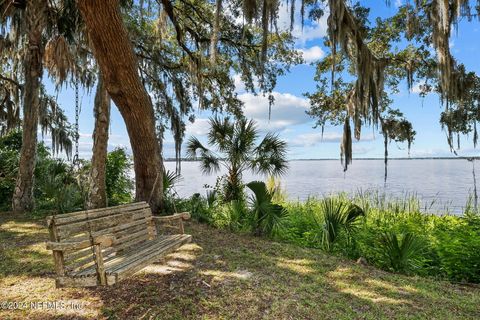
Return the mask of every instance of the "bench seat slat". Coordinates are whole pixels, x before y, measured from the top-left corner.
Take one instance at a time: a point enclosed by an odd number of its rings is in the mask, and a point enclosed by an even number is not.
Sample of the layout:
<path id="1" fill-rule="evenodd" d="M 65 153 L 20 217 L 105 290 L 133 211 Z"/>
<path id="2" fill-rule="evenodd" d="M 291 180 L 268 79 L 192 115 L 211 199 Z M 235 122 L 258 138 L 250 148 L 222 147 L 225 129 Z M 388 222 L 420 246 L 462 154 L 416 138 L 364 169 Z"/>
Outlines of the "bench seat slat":
<path id="1" fill-rule="evenodd" d="M 131 265 L 135 265 L 143 261 L 149 261 L 150 263 L 157 257 L 163 255 L 165 250 L 172 246 L 189 242 L 192 237 L 188 235 L 170 235 L 158 237 L 156 240 L 149 241 L 139 248 L 111 258 L 103 260 L 107 274 L 121 273 L 121 271 L 127 268 Z M 77 277 L 87 276 L 95 273 L 96 271 L 94 266 L 93 266 L 73 274 L 71 275 Z"/>
<path id="2" fill-rule="evenodd" d="M 136 261 L 135 264 L 131 264 L 127 267 L 120 270 L 116 270 L 114 274 L 116 276 L 116 280 L 119 281 L 126 279 L 130 277 L 137 272 L 141 270 L 155 261 L 161 256 L 163 256 L 175 251 L 177 249 L 183 245 L 191 242 L 191 236 L 187 235 L 187 238 L 174 242 L 163 248 L 157 253 L 157 255 L 150 258 Z"/>

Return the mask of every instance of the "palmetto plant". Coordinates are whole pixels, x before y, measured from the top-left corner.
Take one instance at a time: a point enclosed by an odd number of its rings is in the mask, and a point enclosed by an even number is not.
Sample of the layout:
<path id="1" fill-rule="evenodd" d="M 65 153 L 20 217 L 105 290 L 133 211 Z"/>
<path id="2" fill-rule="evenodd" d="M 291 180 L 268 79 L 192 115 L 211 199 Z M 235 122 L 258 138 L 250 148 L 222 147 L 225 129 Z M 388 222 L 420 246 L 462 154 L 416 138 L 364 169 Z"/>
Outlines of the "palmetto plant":
<path id="1" fill-rule="evenodd" d="M 178 173 L 174 171 L 167 170 L 164 172 L 163 179 L 163 186 L 164 194 L 166 195 L 172 192 L 174 192 L 173 190 L 176 185 L 182 181 L 182 176 Z"/>
<path id="2" fill-rule="evenodd" d="M 392 232 L 382 234 L 381 241 L 380 240 L 382 253 L 386 256 L 388 264 L 394 271 L 401 272 L 408 270 L 408 269 L 416 266 L 415 256 L 421 251 L 423 247 L 422 241 L 417 236 L 412 233 L 397 234 Z"/>
<path id="3" fill-rule="evenodd" d="M 327 198 L 322 201 L 321 208 L 322 214 L 317 219 L 317 224 L 321 225 L 322 233 L 322 244 L 326 250 L 331 251 L 341 232 L 345 232 L 349 238 L 355 230 L 358 224 L 360 217 L 364 216 L 364 211 L 356 205 L 337 198 Z"/>
<path id="4" fill-rule="evenodd" d="M 169 213 L 176 211 L 175 202 L 175 198 L 177 195 L 175 187 L 178 183 L 182 181 L 182 177 L 178 172 L 168 170 L 164 170 L 163 179 L 163 184 L 164 206 L 165 206 L 164 210 Z"/>
<path id="5" fill-rule="evenodd" d="M 191 137 L 187 144 L 187 154 L 191 158 L 200 160 L 202 171 L 206 174 L 217 173 L 222 165 L 226 170 L 226 183 L 224 192 L 226 201 L 237 200 L 242 197 L 242 174 L 247 170 L 251 170 L 256 173 L 265 174 L 276 176 L 284 174 L 288 168 L 288 164 L 286 158 L 286 143 L 279 139 L 277 135 L 269 133 L 257 145 L 256 142 L 259 137 L 259 133 L 254 121 L 243 118 L 232 122 L 229 118 L 222 118 L 215 117 L 210 119 L 210 130 L 208 134 L 208 143 L 215 148 L 217 152 L 212 151 L 206 147 L 195 137 Z"/>
<path id="6" fill-rule="evenodd" d="M 279 204 L 272 203 L 272 200 L 275 196 L 275 190 L 268 190 L 266 184 L 260 181 L 253 181 L 245 185 L 254 193 L 250 198 L 250 205 L 252 212 L 252 218 L 251 220 L 254 233 L 258 235 L 272 235 L 281 227 L 286 215 L 286 210 Z"/>

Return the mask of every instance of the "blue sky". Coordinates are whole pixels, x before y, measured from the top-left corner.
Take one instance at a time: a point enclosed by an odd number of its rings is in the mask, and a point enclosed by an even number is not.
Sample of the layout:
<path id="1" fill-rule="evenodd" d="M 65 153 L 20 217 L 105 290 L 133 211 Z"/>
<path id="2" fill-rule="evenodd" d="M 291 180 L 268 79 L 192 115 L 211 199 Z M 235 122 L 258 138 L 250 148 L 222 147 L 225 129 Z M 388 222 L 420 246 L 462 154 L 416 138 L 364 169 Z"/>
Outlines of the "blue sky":
<path id="1" fill-rule="evenodd" d="M 268 103 L 265 97 L 253 95 L 244 91 L 242 83 L 236 78 L 237 90 L 240 98 L 245 104 L 245 116 L 255 119 L 263 132 L 270 131 L 276 132 L 289 143 L 289 159 L 310 158 L 339 158 L 340 143 L 342 132 L 341 127 L 326 127 L 322 141 L 320 129 L 313 129 L 314 121 L 304 113 L 309 107 L 308 100 L 302 95 L 306 92 L 314 92 L 316 84 L 313 80 L 315 69 L 310 63 L 322 57 L 329 50 L 321 45 L 327 29 L 325 16 L 320 22 L 310 22 L 302 29 L 298 22 L 294 28 L 297 49 L 301 50 L 307 63 L 293 67 L 290 73 L 278 79 L 278 84 L 274 92 L 276 102 L 272 109 L 271 120 L 268 119 Z M 394 101 L 393 107 L 400 109 L 412 123 L 417 135 L 410 154 L 414 157 L 452 156 L 446 141 L 446 136 L 439 123 L 439 117 L 442 107 L 437 95 L 430 95 L 425 98 L 420 98 L 415 87 L 409 92 L 405 83 L 400 93 L 392 97 Z M 451 50 L 458 61 L 465 64 L 468 70 L 480 73 L 480 46 L 479 35 L 480 23 L 475 20 L 471 22 L 462 21 L 451 39 Z M 82 92 L 82 110 L 80 124 L 80 149 L 81 157 L 87 158 L 91 156 L 93 124 L 93 93 Z M 372 129 L 365 129 L 362 134 L 362 139 L 353 145 L 353 158 L 383 158 L 383 137 Z M 121 146 L 131 150 L 123 121 L 117 109 L 113 105 L 112 112 L 109 149 Z M 393 1 L 390 7 L 386 6 L 383 1 L 373 0 L 360 2 L 371 8 L 371 22 L 376 16 L 386 17 L 392 15 L 402 0 Z M 186 137 L 194 135 L 203 140 L 208 129 L 209 112 L 197 113 L 197 122 L 188 125 Z M 72 123 L 74 118 L 74 92 L 70 89 L 65 89 L 57 96 Z M 406 146 L 393 143 L 389 146 L 390 157 L 408 157 Z M 462 148 L 459 152 L 459 156 L 476 155 L 471 138 L 465 137 L 462 142 Z M 167 136 L 164 151 L 164 157 L 174 157 L 173 138 Z M 289 23 L 289 14 L 286 9 L 281 9 L 279 25 L 286 27 Z M 54 86 L 47 86 L 53 91 Z M 298 13 L 296 21 L 300 21 Z"/>

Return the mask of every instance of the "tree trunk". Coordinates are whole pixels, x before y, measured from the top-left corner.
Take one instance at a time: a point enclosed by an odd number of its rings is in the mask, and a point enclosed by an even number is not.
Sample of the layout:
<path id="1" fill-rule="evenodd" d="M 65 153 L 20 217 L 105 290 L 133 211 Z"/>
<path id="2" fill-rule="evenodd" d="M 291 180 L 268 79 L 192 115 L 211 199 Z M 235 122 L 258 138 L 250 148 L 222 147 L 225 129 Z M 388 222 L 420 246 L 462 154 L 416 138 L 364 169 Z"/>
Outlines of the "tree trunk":
<path id="1" fill-rule="evenodd" d="M 162 162 L 160 146 L 157 139 L 155 128 L 154 110 L 150 97 L 142 84 L 138 71 L 138 62 L 122 19 L 118 0 L 78 0 L 77 3 L 85 23 L 91 45 L 96 59 L 101 71 L 108 93 L 118 108 L 126 124 L 133 153 L 136 187 L 136 201 L 148 201 L 153 211 L 158 213 L 162 208 L 163 183 L 162 174 Z"/>
<path id="2" fill-rule="evenodd" d="M 45 21 L 45 16 L 46 0 L 39 0 L 34 2 L 30 2 L 27 7 L 25 16 L 27 25 L 28 39 L 26 46 L 26 52 L 24 64 L 25 71 L 25 83 L 23 101 L 23 122 L 22 145 L 18 173 L 12 203 L 13 212 L 23 212 L 32 210 L 34 206 L 33 190 L 34 184 L 34 174 L 36 158 L 37 142 L 37 131 L 38 127 L 40 86 L 43 73 L 43 65 L 42 61 L 44 49 L 42 42 L 42 33 Z"/>
<path id="3" fill-rule="evenodd" d="M 93 153 L 90 173 L 89 174 L 89 188 L 87 204 L 87 209 L 103 208 L 107 206 L 106 181 L 106 170 L 107 152 L 109 132 L 110 110 L 110 99 L 104 85 L 101 74 L 98 80 L 97 89 L 94 102 L 95 126 L 93 137 L 94 142 L 93 147 Z"/>

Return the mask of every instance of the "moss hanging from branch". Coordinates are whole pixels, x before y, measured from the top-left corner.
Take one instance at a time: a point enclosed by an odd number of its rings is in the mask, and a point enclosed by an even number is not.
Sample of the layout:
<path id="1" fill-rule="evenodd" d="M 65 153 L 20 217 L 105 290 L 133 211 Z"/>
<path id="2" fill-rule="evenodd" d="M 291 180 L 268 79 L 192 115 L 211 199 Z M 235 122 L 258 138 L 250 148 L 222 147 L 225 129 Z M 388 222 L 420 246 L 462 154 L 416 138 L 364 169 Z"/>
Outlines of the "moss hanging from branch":
<path id="1" fill-rule="evenodd" d="M 382 96 L 384 84 L 384 70 L 386 66 L 386 61 L 376 57 L 364 42 L 365 37 L 359 24 L 354 16 L 350 11 L 343 0 L 329 0 L 330 16 L 329 14 L 328 21 L 330 45 L 333 57 L 337 56 L 337 47 L 340 47 L 344 54 L 350 58 L 354 65 L 357 77 L 354 88 L 349 95 L 349 100 L 347 103 L 349 117 L 353 118 L 355 136 L 356 140 L 360 139 L 362 123 L 377 125 L 380 113 L 379 107 Z M 346 139 L 347 132 L 351 130 L 349 123 L 344 125 L 344 139 L 342 145 L 342 157 L 345 156 L 344 165 L 345 171 L 352 159 L 351 148 L 352 139 Z M 335 80 L 335 61 L 333 61 L 331 75 L 333 88 Z"/>
<path id="2" fill-rule="evenodd" d="M 72 72 L 74 67 L 73 58 L 69 47 L 65 39 L 62 35 L 58 35 L 58 36 L 51 38 L 47 43 L 45 48 L 44 61 L 45 66 L 48 71 L 50 76 L 54 78 L 57 86 L 58 86 L 65 82 L 67 79 L 68 74 Z"/>
<path id="3" fill-rule="evenodd" d="M 410 150 L 416 134 L 411 123 L 405 119 L 402 113 L 398 110 L 389 109 L 386 115 L 380 117 L 380 120 L 383 138 L 384 138 L 384 181 L 387 182 L 388 172 L 388 144 L 392 141 L 399 143 L 403 142 L 407 142 L 409 156 L 410 154 Z"/>
<path id="4" fill-rule="evenodd" d="M 458 100 L 463 98 L 465 84 L 462 70 L 458 70 L 457 64 L 450 51 L 450 38 L 452 25 L 457 25 L 459 17 L 466 17 L 471 20 L 471 9 L 469 0 L 433 0 L 426 5 L 421 1 L 416 0 L 417 9 L 423 8 L 426 12 L 432 27 L 432 43 L 436 51 L 437 56 L 438 74 L 441 99 L 446 102 Z M 479 6 L 476 11 L 480 10 Z"/>
<path id="5" fill-rule="evenodd" d="M 344 167 L 344 171 L 347 171 L 348 167 L 348 165 L 350 165 L 352 161 L 352 136 L 350 122 L 350 118 L 348 115 L 345 119 L 342 142 L 341 147 L 341 162 Z"/>

